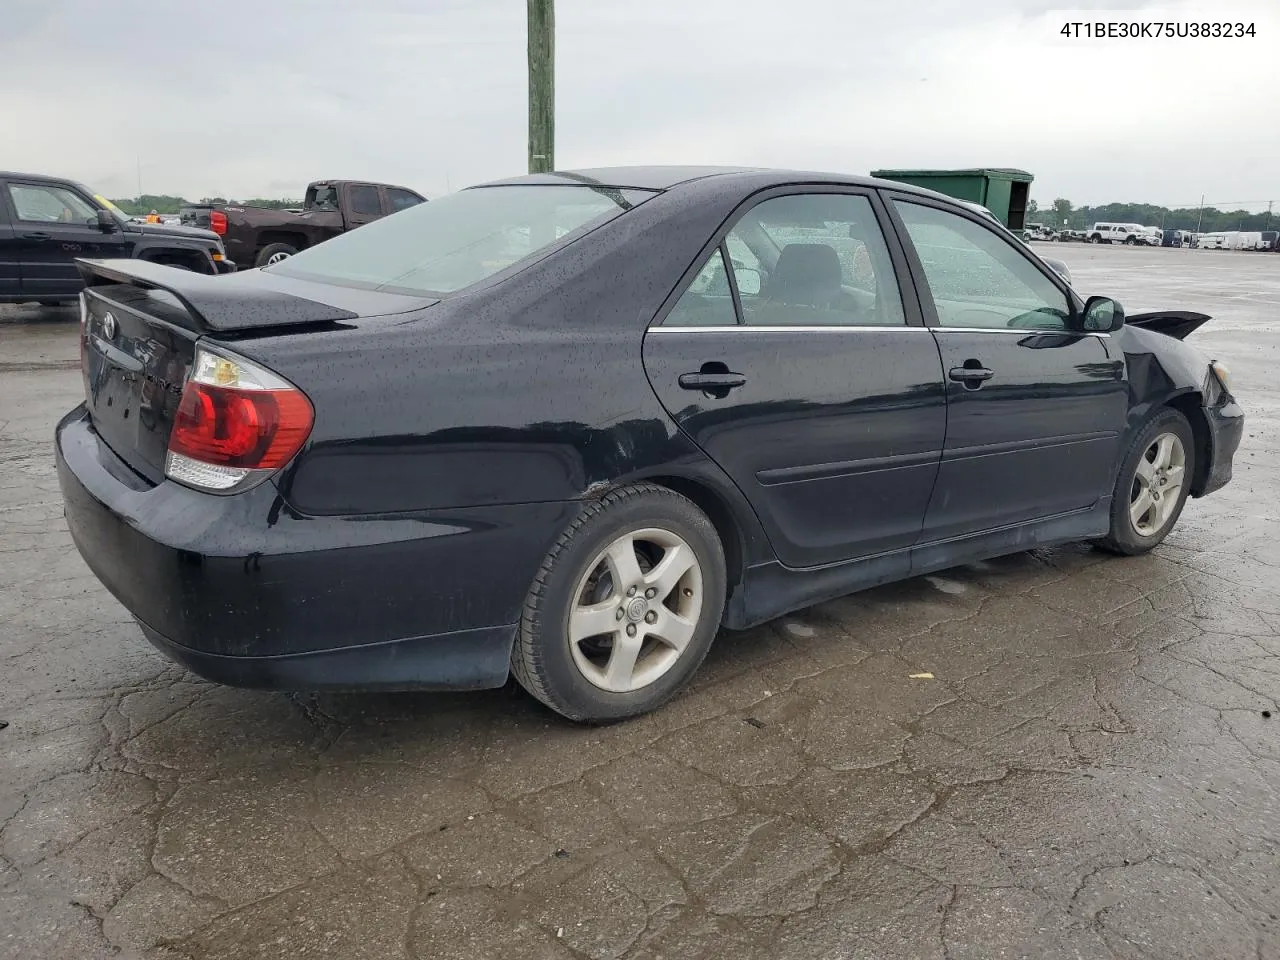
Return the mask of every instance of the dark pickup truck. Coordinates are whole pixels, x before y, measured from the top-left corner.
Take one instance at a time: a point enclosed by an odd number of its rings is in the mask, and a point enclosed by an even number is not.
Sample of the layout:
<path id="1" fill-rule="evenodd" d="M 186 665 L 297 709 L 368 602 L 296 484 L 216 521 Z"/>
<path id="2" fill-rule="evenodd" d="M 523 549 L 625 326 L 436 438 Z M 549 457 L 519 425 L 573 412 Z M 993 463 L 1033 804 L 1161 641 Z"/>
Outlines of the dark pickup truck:
<path id="1" fill-rule="evenodd" d="M 183 207 L 180 215 L 182 224 L 210 229 L 223 237 L 230 258 L 247 266 L 259 267 L 279 261 L 303 249 L 382 217 L 426 201 L 419 193 L 400 186 L 355 181 L 323 180 L 308 184 L 302 210 L 287 210 L 238 205 L 219 206 L 203 204 Z"/>
<path id="2" fill-rule="evenodd" d="M 103 259 L 133 258 L 180 267 L 207 274 L 234 272 L 236 264 L 227 257 L 221 239 L 209 230 L 137 222 L 104 197 L 71 180 L 41 175 L 0 172 L 0 303 L 38 302 L 47 305 L 73 301 L 84 286 L 76 258 Z"/>

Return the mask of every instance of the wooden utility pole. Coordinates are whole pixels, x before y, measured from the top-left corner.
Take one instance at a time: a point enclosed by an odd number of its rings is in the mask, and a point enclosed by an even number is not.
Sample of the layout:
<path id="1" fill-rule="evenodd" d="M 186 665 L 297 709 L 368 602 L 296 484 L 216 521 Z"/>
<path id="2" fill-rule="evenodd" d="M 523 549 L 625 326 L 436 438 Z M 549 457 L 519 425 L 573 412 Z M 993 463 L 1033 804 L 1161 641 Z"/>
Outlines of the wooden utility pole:
<path id="1" fill-rule="evenodd" d="M 554 169 L 554 0 L 527 0 L 528 16 L 528 169 L 530 173 L 548 172 Z"/>

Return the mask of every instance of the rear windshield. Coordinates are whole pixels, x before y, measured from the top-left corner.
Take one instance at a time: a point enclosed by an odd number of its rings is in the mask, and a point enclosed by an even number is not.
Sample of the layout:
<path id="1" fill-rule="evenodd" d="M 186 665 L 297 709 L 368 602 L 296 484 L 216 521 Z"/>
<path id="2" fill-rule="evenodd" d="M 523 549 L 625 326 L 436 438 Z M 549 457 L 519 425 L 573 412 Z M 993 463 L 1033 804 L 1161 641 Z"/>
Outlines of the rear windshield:
<path id="1" fill-rule="evenodd" d="M 522 185 L 471 188 L 411 207 L 303 251 L 265 270 L 273 274 L 358 287 L 399 292 L 446 294 L 468 287 L 604 223 L 652 196 L 652 192 L 589 186 Z"/>

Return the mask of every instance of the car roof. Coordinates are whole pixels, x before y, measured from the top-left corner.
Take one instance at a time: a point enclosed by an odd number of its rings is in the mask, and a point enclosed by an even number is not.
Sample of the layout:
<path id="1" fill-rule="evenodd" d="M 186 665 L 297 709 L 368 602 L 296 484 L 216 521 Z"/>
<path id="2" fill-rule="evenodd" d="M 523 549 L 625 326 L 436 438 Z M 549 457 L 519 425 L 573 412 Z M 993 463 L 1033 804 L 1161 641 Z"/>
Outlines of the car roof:
<path id="1" fill-rule="evenodd" d="M 74 179 L 44 174 L 37 174 L 12 171 L 6 171 L 0 170 L 0 179 L 39 180 L 61 183 L 75 183 Z"/>
<path id="2" fill-rule="evenodd" d="M 780 185 L 801 182 L 892 188 L 899 191 L 942 197 L 934 191 L 895 181 L 881 180 L 867 176 L 803 170 L 754 167 L 716 166 L 650 165 L 589 168 L 520 176 L 491 181 L 477 186 L 525 184 L 565 185 L 574 183 L 621 189 L 664 190 L 711 180 L 721 183 L 727 180 L 750 181 L 753 188 L 765 188 L 774 183 Z"/>

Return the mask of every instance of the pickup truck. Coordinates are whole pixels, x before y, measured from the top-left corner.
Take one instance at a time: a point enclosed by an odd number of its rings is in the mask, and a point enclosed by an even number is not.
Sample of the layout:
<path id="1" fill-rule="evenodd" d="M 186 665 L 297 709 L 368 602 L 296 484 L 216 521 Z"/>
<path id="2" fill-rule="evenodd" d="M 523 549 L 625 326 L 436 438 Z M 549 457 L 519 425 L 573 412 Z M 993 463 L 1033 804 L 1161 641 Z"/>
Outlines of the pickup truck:
<path id="1" fill-rule="evenodd" d="M 181 224 L 210 229 L 223 238 L 230 257 L 240 263 L 260 267 L 277 262 L 303 249 L 382 217 L 426 201 L 421 195 L 404 187 L 375 183 L 322 179 L 308 185 L 302 210 L 281 210 L 243 205 L 191 205 L 181 208 Z"/>
<path id="2" fill-rule="evenodd" d="M 173 225 L 141 223 L 131 218 L 103 196 L 74 181 L 43 175 L 0 172 L 0 303 L 38 302 L 46 307 L 75 300 L 84 286 L 76 258 L 103 259 L 133 258 L 180 267 L 207 275 L 234 272 L 236 264 L 226 256 L 224 245 L 215 232 Z"/>

